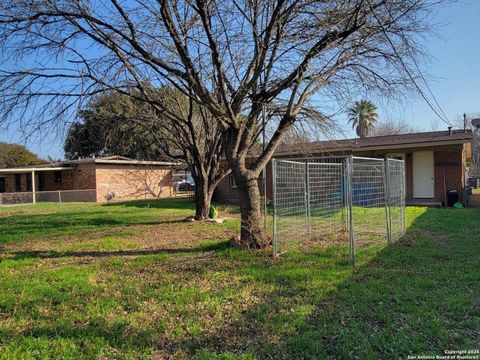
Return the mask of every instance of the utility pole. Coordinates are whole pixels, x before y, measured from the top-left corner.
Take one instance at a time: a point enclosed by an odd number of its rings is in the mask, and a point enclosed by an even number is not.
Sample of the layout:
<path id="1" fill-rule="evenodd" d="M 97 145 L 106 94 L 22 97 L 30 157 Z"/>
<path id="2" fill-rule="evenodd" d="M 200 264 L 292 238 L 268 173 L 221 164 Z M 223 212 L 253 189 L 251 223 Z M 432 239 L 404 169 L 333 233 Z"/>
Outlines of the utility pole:
<path id="1" fill-rule="evenodd" d="M 472 154 L 474 170 L 474 174 L 475 176 L 479 176 L 479 172 L 480 152 L 480 118 L 476 118 L 471 120 L 471 123 L 473 127 L 473 139 L 472 150 L 473 154 Z"/>

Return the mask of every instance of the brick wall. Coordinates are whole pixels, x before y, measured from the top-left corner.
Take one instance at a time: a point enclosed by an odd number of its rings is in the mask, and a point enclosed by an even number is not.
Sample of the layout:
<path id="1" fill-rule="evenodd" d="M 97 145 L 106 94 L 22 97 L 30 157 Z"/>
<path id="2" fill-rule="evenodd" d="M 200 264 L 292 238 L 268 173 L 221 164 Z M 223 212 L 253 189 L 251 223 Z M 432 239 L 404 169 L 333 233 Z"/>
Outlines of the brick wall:
<path id="1" fill-rule="evenodd" d="M 5 182 L 6 192 L 8 193 L 13 192 L 17 192 L 15 189 L 15 175 L 17 174 L 5 174 Z M 27 192 L 27 176 L 31 178 L 31 173 L 22 173 L 21 175 L 20 173 L 21 179 L 21 190 L 18 192 Z"/>
<path id="2" fill-rule="evenodd" d="M 169 197 L 173 195 L 173 171 L 160 166 L 128 166 L 108 164 L 96 164 L 96 173 L 97 201 L 101 202 L 106 201 L 106 197 L 109 192 L 116 192 L 115 200 L 130 200 Z"/>
<path id="3" fill-rule="evenodd" d="M 152 198 L 169 197 L 173 195 L 173 174 L 172 170 L 159 167 L 133 166 L 106 164 L 97 164 L 93 163 L 80 163 L 71 169 L 61 171 L 61 181 L 57 182 L 55 176 L 55 171 L 36 172 L 36 189 L 39 190 L 39 175 L 43 172 L 44 180 L 44 193 L 38 193 L 36 198 L 40 201 L 58 201 L 58 195 L 50 192 L 74 190 L 64 194 L 64 198 L 73 201 L 106 201 L 107 192 L 116 191 L 116 200 L 126 200 Z M 6 174 L 6 192 L 15 192 L 15 174 Z M 26 179 L 31 173 L 21 174 L 21 192 L 27 192 Z M 75 192 L 75 190 L 94 190 L 93 192 Z"/>
<path id="4" fill-rule="evenodd" d="M 213 197 L 215 201 L 221 201 L 225 202 L 238 203 L 239 199 L 238 190 L 234 187 L 232 187 L 232 181 L 231 177 L 234 176 L 230 174 L 223 179 L 217 186 L 214 193 L 214 197 Z M 272 169 L 271 162 L 268 162 L 266 168 L 267 190 L 267 198 L 272 200 L 273 196 L 273 192 Z M 263 196 L 264 188 L 263 184 L 263 180 L 261 177 L 258 182 L 261 196 Z"/>
<path id="5" fill-rule="evenodd" d="M 445 201 L 445 191 L 453 190 L 457 190 L 461 191 L 463 187 L 464 171 L 463 161 L 464 159 L 464 152 L 460 149 L 455 151 L 435 151 L 434 156 L 435 170 L 434 168 L 435 196 L 435 201 Z"/>
<path id="6" fill-rule="evenodd" d="M 14 192 L 15 192 L 15 175 L 13 174 L 5 174 L 5 179 L 6 191 L 7 193 Z M 25 189 L 25 185 L 23 184 L 21 185 L 23 185 L 22 189 Z M 23 177 L 25 176 L 22 173 Z"/>
<path id="7" fill-rule="evenodd" d="M 72 174 L 72 189 L 81 190 L 96 189 L 96 167 L 93 162 L 89 163 L 78 164 L 75 168 Z"/>
<path id="8" fill-rule="evenodd" d="M 61 175 L 61 181 L 57 183 L 55 177 L 56 171 L 48 171 L 40 172 L 36 173 L 36 188 L 38 191 L 40 183 L 39 180 L 40 173 L 43 173 L 44 179 L 45 179 L 43 191 L 52 191 L 65 190 L 69 190 L 73 189 L 72 184 L 72 179 L 74 175 L 72 170 L 68 170 L 64 171 L 60 171 Z"/>
<path id="9" fill-rule="evenodd" d="M 35 172 L 35 186 L 37 191 L 39 191 L 39 177 L 42 173 L 44 177 L 44 187 L 43 191 L 48 191 L 69 190 L 74 189 L 74 181 L 75 174 L 73 169 L 71 170 L 67 170 L 61 171 L 61 181 L 56 183 L 55 178 L 55 172 L 51 171 Z M 6 192 L 15 192 L 15 174 L 5 174 L 6 182 Z M 21 192 L 27 192 L 27 177 L 30 178 L 32 173 L 21 173 Z M 94 182 L 90 189 L 95 187 Z"/>

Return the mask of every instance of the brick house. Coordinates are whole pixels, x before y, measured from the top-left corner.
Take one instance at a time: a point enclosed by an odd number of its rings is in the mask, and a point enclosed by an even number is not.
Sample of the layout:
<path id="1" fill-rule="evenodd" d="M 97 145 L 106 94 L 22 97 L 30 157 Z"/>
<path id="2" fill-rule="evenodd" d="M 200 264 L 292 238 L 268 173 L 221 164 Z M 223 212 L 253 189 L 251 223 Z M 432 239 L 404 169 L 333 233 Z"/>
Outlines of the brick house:
<path id="1" fill-rule="evenodd" d="M 273 158 L 285 158 L 339 156 L 352 155 L 356 156 L 382 158 L 390 157 L 405 160 L 406 166 L 406 199 L 409 204 L 437 205 L 445 201 L 445 192 L 451 190 L 463 191 L 465 184 L 465 179 L 467 168 L 466 160 L 472 156 L 472 142 L 473 136 L 471 131 L 449 129 L 448 131 L 423 132 L 418 133 L 339 140 L 313 142 L 301 144 L 279 146 Z M 222 180 L 215 192 L 215 200 L 234 202 L 238 201 L 238 194 L 233 177 L 229 176 Z M 272 199 L 272 172 L 271 161 L 266 166 L 267 198 Z M 262 185 L 260 191 L 263 193 Z"/>
<path id="2" fill-rule="evenodd" d="M 152 198 L 169 197 L 173 195 L 173 172 L 180 164 L 167 162 L 149 161 L 140 161 L 118 156 L 111 156 L 46 163 L 27 167 L 0 169 L 0 192 L 4 199 L 17 197 L 21 194 L 31 198 L 30 202 L 43 201 L 86 201 L 99 202 L 106 201 L 107 194 L 114 192 L 116 200 L 128 200 Z"/>

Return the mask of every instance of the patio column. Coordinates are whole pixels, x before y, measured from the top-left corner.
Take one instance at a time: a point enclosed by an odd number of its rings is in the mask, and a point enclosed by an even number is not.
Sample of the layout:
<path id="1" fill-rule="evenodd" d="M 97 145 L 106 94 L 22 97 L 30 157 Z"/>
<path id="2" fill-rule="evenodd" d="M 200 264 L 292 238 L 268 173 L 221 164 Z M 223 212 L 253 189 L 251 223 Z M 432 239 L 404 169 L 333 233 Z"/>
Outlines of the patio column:
<path id="1" fill-rule="evenodd" d="M 32 195 L 33 203 L 36 203 L 36 191 L 35 174 L 35 170 L 32 170 L 31 176 L 32 178 Z"/>

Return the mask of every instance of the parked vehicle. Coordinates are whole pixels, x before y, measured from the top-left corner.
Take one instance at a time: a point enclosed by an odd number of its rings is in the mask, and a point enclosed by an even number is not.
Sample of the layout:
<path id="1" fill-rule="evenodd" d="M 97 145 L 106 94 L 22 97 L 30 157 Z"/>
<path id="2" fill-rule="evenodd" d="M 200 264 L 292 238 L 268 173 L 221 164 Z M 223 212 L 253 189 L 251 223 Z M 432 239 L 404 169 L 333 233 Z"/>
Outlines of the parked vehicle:
<path id="1" fill-rule="evenodd" d="M 193 191 L 195 187 L 195 185 L 193 179 L 192 177 L 188 178 L 175 182 L 175 187 L 176 191 L 180 192 L 185 191 Z"/>

